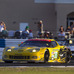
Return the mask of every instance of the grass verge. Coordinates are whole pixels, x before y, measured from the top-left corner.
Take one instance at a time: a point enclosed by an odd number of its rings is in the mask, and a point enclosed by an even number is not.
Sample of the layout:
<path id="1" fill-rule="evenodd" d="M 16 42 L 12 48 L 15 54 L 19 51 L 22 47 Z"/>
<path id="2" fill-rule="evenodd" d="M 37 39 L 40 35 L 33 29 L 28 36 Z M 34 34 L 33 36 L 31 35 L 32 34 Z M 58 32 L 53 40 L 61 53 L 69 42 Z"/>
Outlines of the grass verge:
<path id="1" fill-rule="evenodd" d="M 74 68 L 68 68 L 70 67 L 64 68 L 56 68 L 52 67 L 54 68 L 47 67 L 43 68 L 44 67 L 22 67 L 20 68 L 16 67 L 18 68 L 13 67 L 15 68 L 7 67 L 0 67 L 0 74 L 25 74 L 23 73 L 30 74 L 48 74 L 48 73 L 52 74 L 56 73 L 54 74 L 73 74 L 74 72 Z"/>

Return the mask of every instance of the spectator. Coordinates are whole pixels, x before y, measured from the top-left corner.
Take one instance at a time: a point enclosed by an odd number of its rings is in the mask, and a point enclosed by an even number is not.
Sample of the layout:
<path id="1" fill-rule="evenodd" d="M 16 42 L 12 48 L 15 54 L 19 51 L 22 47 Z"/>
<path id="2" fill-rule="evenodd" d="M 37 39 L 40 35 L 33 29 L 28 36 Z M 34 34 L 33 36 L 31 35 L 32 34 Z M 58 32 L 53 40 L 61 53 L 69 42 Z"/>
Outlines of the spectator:
<path id="1" fill-rule="evenodd" d="M 39 31 L 37 39 L 38 38 L 43 38 L 41 31 L 40 33 Z"/>
<path id="2" fill-rule="evenodd" d="M 65 38 L 65 34 L 62 30 L 58 35 L 58 39 L 60 40 L 64 40 Z"/>
<path id="3" fill-rule="evenodd" d="M 44 34 L 44 38 L 51 38 L 49 37 L 50 33 L 49 30 L 48 32 L 47 30 Z"/>
<path id="4" fill-rule="evenodd" d="M 10 38 L 14 38 L 14 35 L 15 31 L 14 30 L 10 30 L 9 32 L 8 30 L 8 37 Z"/>
<path id="5" fill-rule="evenodd" d="M 22 38 L 24 39 L 28 38 L 29 32 L 29 27 L 27 25 L 25 29 L 22 33 Z"/>
<path id="6" fill-rule="evenodd" d="M 5 27 L 6 29 L 6 26 L 4 22 L 0 22 L 0 38 L 2 38 L 2 29 L 3 31 Z"/>
<path id="7" fill-rule="evenodd" d="M 69 25 L 66 30 L 66 32 L 70 32 L 69 33 L 71 32 L 71 27 Z"/>
<path id="8" fill-rule="evenodd" d="M 26 26 L 25 30 L 28 32 L 29 32 L 29 26 Z"/>
<path id="9" fill-rule="evenodd" d="M 29 36 L 28 34 L 29 39 L 33 38 L 33 35 L 32 30 L 29 30 Z"/>
<path id="10" fill-rule="evenodd" d="M 49 36 L 49 38 L 52 39 L 53 37 L 53 35 L 50 31 Z"/>
<path id="11" fill-rule="evenodd" d="M 2 38 L 7 38 L 8 36 L 8 30 L 7 32 L 6 28 L 5 26 L 3 31 L 2 29 Z"/>
<path id="12" fill-rule="evenodd" d="M 45 38 L 47 31 L 46 29 L 44 33 L 44 38 Z"/>
<path id="13" fill-rule="evenodd" d="M 66 30 L 65 35 L 66 39 L 69 38 L 71 33 L 72 33 L 71 28 L 69 25 Z"/>
<path id="14" fill-rule="evenodd" d="M 73 36 L 74 34 L 74 27 L 73 27 L 71 33 L 72 31 Z"/>
<path id="15" fill-rule="evenodd" d="M 38 21 L 38 30 L 39 32 L 43 33 L 43 23 L 41 19 L 39 23 Z"/>
<path id="16" fill-rule="evenodd" d="M 72 32 L 74 26 L 74 22 L 72 22 L 71 29 Z"/>
<path id="17" fill-rule="evenodd" d="M 63 26 L 60 26 L 60 27 L 59 31 L 62 32 L 60 31 L 64 32 L 64 30 Z"/>
<path id="18" fill-rule="evenodd" d="M 21 31 L 17 30 L 14 35 L 15 38 L 20 39 L 21 38 L 20 33 L 20 32 Z"/>
<path id="19" fill-rule="evenodd" d="M 6 26 L 4 22 L 1 22 L 0 25 L 0 31 L 1 33 L 3 29 L 4 30 L 5 27 L 6 29 Z"/>

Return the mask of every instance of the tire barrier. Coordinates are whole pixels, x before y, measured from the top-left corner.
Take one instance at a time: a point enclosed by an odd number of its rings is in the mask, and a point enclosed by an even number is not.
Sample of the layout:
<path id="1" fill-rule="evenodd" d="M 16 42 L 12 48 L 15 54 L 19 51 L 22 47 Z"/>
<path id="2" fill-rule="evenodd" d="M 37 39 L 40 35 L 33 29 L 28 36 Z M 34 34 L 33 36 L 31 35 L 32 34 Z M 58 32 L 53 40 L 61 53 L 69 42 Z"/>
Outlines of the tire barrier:
<path id="1" fill-rule="evenodd" d="M 3 51 L 4 48 L 0 48 L 0 59 L 2 59 L 2 55 Z"/>

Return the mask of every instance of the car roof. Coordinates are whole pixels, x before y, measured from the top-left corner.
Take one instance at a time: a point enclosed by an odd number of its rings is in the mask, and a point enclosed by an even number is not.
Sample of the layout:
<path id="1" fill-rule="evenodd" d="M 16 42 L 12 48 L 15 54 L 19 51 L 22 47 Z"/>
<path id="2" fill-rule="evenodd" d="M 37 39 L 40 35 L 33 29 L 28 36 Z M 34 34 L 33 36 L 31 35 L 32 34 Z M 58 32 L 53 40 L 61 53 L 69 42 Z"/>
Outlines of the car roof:
<path id="1" fill-rule="evenodd" d="M 48 42 L 52 41 L 56 41 L 53 39 L 48 39 L 40 38 L 42 39 L 38 38 L 36 39 L 29 39 L 26 41 L 50 41 Z"/>

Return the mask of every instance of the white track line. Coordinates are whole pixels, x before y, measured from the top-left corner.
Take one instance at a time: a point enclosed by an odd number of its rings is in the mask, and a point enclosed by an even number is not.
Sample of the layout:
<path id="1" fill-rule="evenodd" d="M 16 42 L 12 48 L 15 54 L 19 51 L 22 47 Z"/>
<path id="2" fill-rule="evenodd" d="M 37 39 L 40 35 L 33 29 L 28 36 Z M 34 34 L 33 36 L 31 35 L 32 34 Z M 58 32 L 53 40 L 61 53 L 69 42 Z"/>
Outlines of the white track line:
<path id="1" fill-rule="evenodd" d="M 0 66 L 1 67 L 10 67 L 14 68 L 19 67 L 50 67 L 55 68 L 53 67 L 58 68 L 67 68 L 65 67 L 73 68 L 74 66 Z"/>

